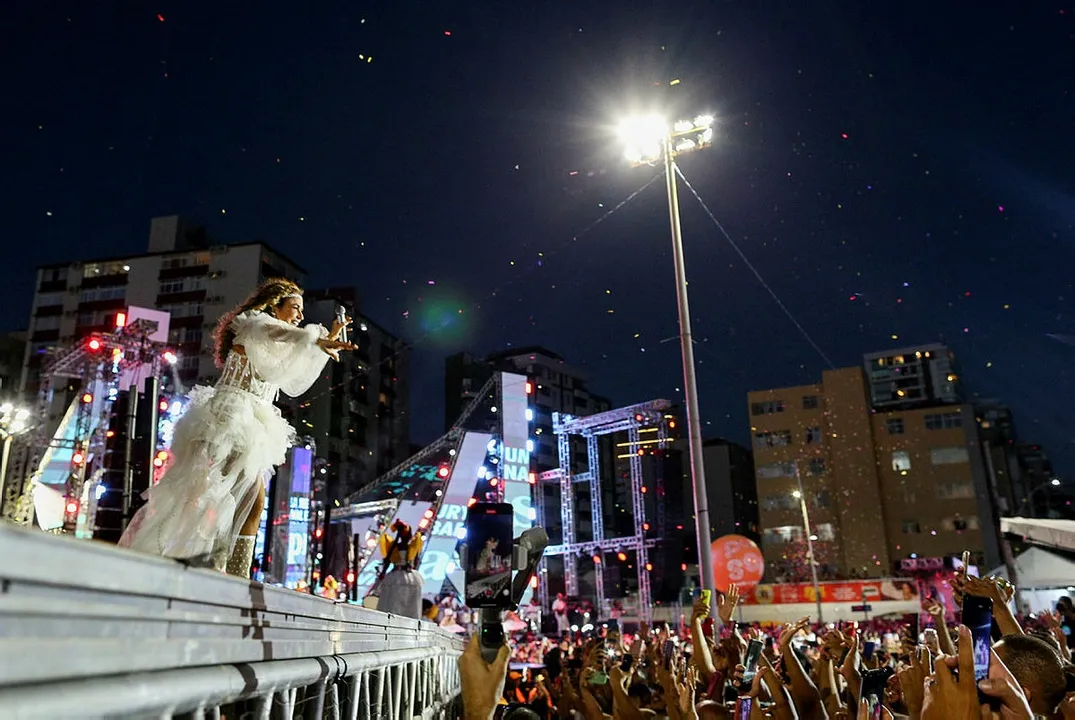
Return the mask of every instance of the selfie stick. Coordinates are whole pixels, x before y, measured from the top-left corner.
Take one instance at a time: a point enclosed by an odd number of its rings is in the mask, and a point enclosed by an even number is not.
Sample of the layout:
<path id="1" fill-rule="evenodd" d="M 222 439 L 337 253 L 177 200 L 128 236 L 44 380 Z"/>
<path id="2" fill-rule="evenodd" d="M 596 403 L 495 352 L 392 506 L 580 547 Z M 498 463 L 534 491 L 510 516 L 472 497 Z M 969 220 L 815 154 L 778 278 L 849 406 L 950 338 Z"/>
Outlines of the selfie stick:
<path id="1" fill-rule="evenodd" d="M 542 559 L 549 540 L 545 528 L 533 527 L 522 533 L 520 537 L 515 539 L 513 549 L 513 567 L 519 571 L 512 581 L 509 609 L 516 609 L 524 594 Z M 503 608 L 480 608 L 479 635 L 482 657 L 488 663 L 493 663 L 505 641 L 503 625 Z"/>

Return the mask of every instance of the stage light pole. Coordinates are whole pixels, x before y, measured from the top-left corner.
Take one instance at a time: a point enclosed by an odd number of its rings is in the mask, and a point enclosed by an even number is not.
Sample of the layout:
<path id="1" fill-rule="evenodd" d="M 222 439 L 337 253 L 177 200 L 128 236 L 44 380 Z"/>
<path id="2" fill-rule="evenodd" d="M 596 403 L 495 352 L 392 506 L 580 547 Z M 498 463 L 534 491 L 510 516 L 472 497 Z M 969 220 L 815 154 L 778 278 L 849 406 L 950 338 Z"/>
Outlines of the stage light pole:
<path id="1" fill-rule="evenodd" d="M 715 581 L 713 570 L 707 488 L 704 467 L 700 417 L 687 286 L 680 220 L 675 159 L 677 154 L 707 147 L 712 142 L 714 117 L 700 116 L 691 121 L 681 121 L 669 128 L 667 123 L 658 118 L 643 118 L 626 122 L 621 128 L 621 135 L 627 142 L 625 156 L 634 165 L 663 163 L 667 190 L 676 282 L 682 359 L 687 408 L 688 442 L 695 507 L 695 519 L 699 561 L 699 586 L 714 591 Z M 711 613 L 717 608 L 713 602 Z"/>
<path id="2" fill-rule="evenodd" d="M 6 488 L 6 478 L 9 461 L 11 445 L 13 438 L 29 429 L 30 411 L 21 407 L 17 407 L 10 403 L 4 403 L 0 408 L 0 437 L 2 437 L 2 452 L 0 452 L 0 511 L 3 507 Z"/>

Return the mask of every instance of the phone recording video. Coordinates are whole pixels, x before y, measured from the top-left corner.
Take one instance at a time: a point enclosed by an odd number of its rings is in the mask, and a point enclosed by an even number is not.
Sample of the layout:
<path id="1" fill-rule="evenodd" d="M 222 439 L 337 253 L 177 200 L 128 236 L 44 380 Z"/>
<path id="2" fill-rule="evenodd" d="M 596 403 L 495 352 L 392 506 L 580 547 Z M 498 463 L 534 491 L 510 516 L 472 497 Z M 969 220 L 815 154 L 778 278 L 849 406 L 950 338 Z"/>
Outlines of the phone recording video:
<path id="1" fill-rule="evenodd" d="M 751 716 L 752 706 L 754 698 L 749 696 L 742 696 L 737 699 L 735 707 L 735 720 L 749 720 Z"/>
<path id="2" fill-rule="evenodd" d="M 965 595 L 963 599 L 962 612 L 962 622 L 970 631 L 973 642 L 973 650 L 975 681 L 984 680 L 988 675 L 990 662 L 991 634 L 993 615 L 993 604 L 991 599 L 977 596 Z"/>
<path id="3" fill-rule="evenodd" d="M 743 675 L 741 690 L 745 691 L 749 690 L 757 674 L 761 654 L 764 648 L 764 643 L 759 640 L 751 640 L 748 646 L 744 662 L 745 669 Z"/>
<path id="4" fill-rule="evenodd" d="M 892 669 L 886 668 L 867 670 L 863 671 L 862 675 L 860 699 L 866 701 L 868 708 L 868 717 L 872 720 L 880 720 L 882 716 L 884 694 L 887 682 L 892 673 Z"/>
<path id="5" fill-rule="evenodd" d="M 512 505 L 504 503 L 477 503 L 469 508 L 466 521 L 466 542 L 465 591 L 466 605 L 471 608 L 497 608 L 506 609 L 512 607 L 511 596 L 514 509 Z"/>

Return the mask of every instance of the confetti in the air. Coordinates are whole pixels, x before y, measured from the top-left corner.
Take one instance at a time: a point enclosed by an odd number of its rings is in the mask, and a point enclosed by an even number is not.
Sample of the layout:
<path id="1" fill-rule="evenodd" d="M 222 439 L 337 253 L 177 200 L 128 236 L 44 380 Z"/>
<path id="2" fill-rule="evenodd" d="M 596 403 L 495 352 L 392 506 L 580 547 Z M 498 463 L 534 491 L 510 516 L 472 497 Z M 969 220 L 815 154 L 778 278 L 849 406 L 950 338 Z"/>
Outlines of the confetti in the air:
<path id="1" fill-rule="evenodd" d="M 165 19 L 163 15 L 158 13 L 156 16 L 159 22 L 164 23 Z"/>

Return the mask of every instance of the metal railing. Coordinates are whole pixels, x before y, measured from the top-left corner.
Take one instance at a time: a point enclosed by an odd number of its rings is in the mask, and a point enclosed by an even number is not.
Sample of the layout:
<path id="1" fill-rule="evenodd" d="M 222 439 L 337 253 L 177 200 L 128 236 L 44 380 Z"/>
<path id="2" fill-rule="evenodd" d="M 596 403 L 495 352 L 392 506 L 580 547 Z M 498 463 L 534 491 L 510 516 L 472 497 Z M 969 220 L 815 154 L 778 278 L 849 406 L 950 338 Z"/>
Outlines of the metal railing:
<path id="1" fill-rule="evenodd" d="M 462 650 L 461 640 L 433 625 L 291 591 L 250 582 L 89 541 L 53 536 L 5 523 L 0 525 L 0 672 L 0 716 L 18 718 L 308 718 L 356 719 L 437 718 L 452 715 L 460 693 L 457 659 Z"/>

